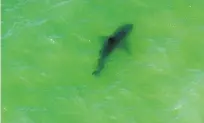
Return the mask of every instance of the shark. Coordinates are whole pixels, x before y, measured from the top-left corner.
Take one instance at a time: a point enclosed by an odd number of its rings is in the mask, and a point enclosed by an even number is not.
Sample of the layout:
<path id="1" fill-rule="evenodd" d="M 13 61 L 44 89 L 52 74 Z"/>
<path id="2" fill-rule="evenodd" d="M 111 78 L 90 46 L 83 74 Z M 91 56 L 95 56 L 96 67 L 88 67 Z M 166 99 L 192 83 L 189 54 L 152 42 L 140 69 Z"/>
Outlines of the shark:
<path id="1" fill-rule="evenodd" d="M 133 24 L 125 24 L 117 28 L 115 32 L 111 35 L 107 37 L 106 36 L 102 47 L 99 53 L 99 56 L 97 68 L 92 72 L 92 75 L 99 75 L 104 67 L 107 57 L 118 47 L 122 47 L 128 51 L 128 49 L 126 45 L 125 44 L 125 40 L 124 40 L 129 34 L 133 29 Z"/>

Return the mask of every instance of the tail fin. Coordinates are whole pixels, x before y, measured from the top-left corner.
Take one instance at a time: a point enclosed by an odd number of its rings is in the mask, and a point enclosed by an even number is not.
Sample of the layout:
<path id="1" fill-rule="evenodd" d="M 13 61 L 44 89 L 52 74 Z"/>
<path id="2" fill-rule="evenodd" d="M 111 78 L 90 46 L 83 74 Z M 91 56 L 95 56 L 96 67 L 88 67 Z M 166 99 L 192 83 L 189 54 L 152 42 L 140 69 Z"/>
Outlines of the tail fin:
<path id="1" fill-rule="evenodd" d="M 99 59 L 98 62 L 98 66 L 96 70 L 92 73 L 92 75 L 96 75 L 96 76 L 100 74 L 101 71 L 104 67 L 104 63 L 103 59 Z"/>
<path id="2" fill-rule="evenodd" d="M 92 74 L 92 75 L 99 76 L 100 72 L 101 71 L 95 70 Z"/>

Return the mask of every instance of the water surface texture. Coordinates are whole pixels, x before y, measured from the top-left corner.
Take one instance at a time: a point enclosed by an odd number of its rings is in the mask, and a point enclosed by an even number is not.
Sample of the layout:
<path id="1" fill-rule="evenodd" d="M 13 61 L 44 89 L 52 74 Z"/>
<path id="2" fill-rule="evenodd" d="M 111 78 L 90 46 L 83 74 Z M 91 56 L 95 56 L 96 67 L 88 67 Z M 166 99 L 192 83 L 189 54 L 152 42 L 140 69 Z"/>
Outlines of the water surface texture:
<path id="1" fill-rule="evenodd" d="M 2 115 L 3 123 L 204 123 L 204 13 L 204 0 L 66 0 L 2 0 L 2 46 Z M 110 35 L 116 28 L 125 23 L 129 23 L 134 24 L 134 28 L 128 39 L 131 54 L 126 53 L 123 49 L 116 49 L 111 55 L 105 67 L 99 77 L 92 76 L 91 74 L 96 67 L 99 51 L 102 45 L 101 37 Z"/>

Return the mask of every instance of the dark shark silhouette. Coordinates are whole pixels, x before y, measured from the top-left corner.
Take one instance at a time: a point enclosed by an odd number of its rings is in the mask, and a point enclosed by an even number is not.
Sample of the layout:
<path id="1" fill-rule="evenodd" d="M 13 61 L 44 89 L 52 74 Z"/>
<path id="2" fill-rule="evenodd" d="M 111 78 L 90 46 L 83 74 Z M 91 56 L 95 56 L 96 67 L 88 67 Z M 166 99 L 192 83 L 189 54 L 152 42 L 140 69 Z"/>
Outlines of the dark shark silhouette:
<path id="1" fill-rule="evenodd" d="M 98 60 L 98 64 L 97 69 L 91 74 L 94 75 L 99 75 L 101 71 L 104 67 L 104 66 L 106 59 L 111 53 L 115 48 L 119 46 L 119 44 L 124 43 L 124 41 L 123 41 L 126 36 L 131 32 L 133 28 L 133 24 L 127 24 L 125 25 L 124 25 L 120 27 L 110 36 L 106 38 L 102 48 L 100 51 L 100 58 Z M 123 44 L 125 49 L 127 49 L 127 47 Z"/>

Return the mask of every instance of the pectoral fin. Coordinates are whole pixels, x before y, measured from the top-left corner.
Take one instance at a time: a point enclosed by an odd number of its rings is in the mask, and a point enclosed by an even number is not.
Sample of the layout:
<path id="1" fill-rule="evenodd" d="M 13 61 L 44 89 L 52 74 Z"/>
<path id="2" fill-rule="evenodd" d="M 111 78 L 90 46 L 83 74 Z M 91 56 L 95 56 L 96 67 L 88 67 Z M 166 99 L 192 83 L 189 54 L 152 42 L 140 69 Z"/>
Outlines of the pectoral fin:
<path id="1" fill-rule="evenodd" d="M 118 48 L 125 50 L 128 54 L 131 54 L 131 52 L 126 41 L 121 42 L 118 46 Z"/>
<path id="2" fill-rule="evenodd" d="M 104 42 L 104 41 L 108 39 L 108 36 L 101 36 L 100 35 L 99 40 Z"/>

